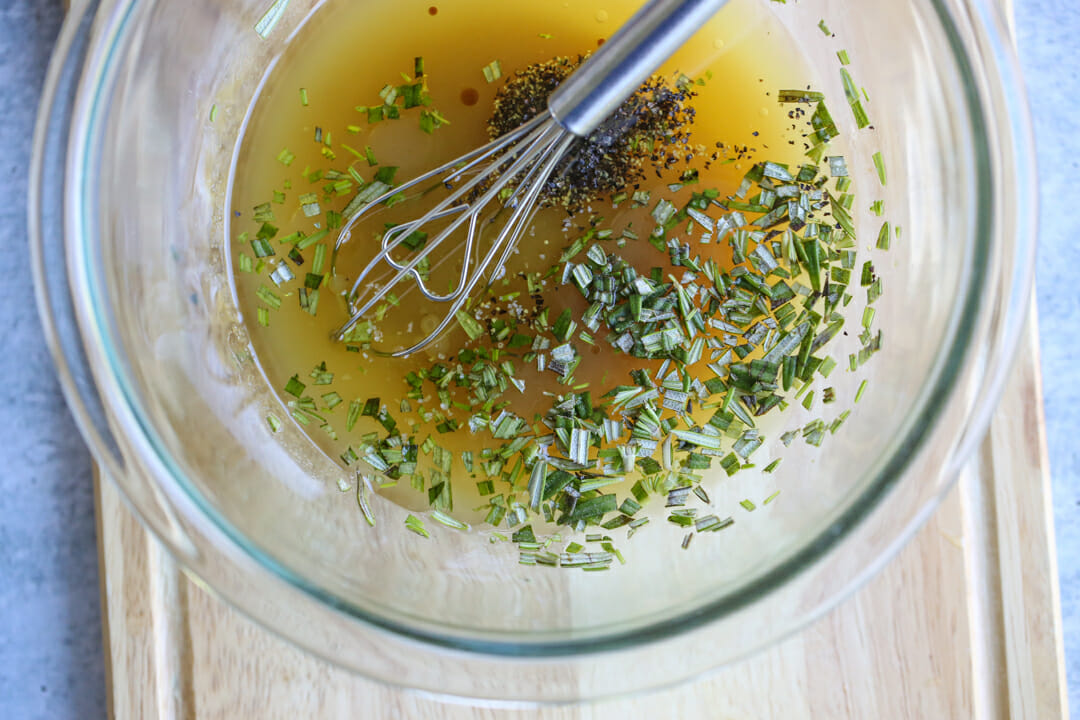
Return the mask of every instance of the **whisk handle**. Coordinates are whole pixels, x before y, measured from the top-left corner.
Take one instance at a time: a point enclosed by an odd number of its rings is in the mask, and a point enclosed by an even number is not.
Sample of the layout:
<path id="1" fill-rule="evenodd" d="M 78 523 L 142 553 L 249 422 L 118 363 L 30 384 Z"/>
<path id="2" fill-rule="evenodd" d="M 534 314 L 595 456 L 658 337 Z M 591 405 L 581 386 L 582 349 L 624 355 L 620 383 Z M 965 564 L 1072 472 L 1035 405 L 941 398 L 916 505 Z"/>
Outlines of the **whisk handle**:
<path id="1" fill-rule="evenodd" d="M 562 84 L 549 98 L 548 107 L 553 116 L 564 128 L 580 137 L 588 136 L 596 128 L 725 4 L 728 0 L 650 0 Z"/>

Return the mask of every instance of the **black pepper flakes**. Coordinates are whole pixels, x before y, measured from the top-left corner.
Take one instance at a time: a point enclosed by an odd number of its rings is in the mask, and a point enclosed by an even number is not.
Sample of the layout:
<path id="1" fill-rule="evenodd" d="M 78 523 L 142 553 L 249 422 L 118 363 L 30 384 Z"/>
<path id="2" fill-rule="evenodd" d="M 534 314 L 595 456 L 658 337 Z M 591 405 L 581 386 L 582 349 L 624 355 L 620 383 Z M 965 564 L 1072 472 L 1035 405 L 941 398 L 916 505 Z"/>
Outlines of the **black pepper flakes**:
<path id="1" fill-rule="evenodd" d="M 687 150 L 695 110 L 688 103 L 696 95 L 688 84 L 672 85 L 659 76 L 652 76 L 592 134 L 575 145 L 544 187 L 539 203 L 546 206 L 561 206 L 571 214 L 581 210 L 591 201 L 620 192 L 644 179 L 650 167 L 659 176 L 682 162 L 688 162 L 695 156 Z M 488 135 L 494 139 L 518 127 L 547 109 L 547 98 L 588 56 L 582 55 L 575 58 L 561 56 L 548 61 L 534 64 L 514 73 L 497 92 L 492 115 L 488 122 Z"/>

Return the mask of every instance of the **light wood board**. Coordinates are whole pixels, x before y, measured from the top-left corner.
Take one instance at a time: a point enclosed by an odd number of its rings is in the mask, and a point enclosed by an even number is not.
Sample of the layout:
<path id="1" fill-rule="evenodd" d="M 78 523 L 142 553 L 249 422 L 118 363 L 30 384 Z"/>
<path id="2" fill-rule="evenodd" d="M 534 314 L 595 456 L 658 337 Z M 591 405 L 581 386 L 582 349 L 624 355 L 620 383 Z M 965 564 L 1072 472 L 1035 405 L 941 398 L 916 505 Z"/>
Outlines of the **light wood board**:
<path id="1" fill-rule="evenodd" d="M 230 718 L 316 718 L 343 717 L 465 720 L 530 716 L 543 720 L 603 720 L 609 718 L 816 718 L 1054 720 L 1068 715 L 1036 328 L 1031 322 L 1016 367 L 981 453 L 974 459 L 951 494 L 919 534 L 877 578 L 823 619 L 781 644 L 693 684 L 636 699 L 592 705 L 515 712 L 448 705 L 384 687 L 318 661 L 258 627 L 204 592 L 183 574 L 127 510 L 111 482 L 98 482 L 96 494 L 110 718 L 156 720 Z"/>
<path id="2" fill-rule="evenodd" d="M 1067 717 L 1062 639 L 1036 336 L 1032 322 L 1015 369 L 982 450 L 932 519 L 878 577 L 831 613 L 793 638 L 694 684 L 635 699 L 591 705 L 523 711 L 503 711 L 446 704 L 382 686 L 323 663 L 278 639 L 215 599 L 189 580 L 129 513 L 111 482 L 98 483 L 98 514 L 111 718 L 156 720 L 238 718 L 327 718 L 479 720 L 483 718 L 526 717 L 548 720 L 605 720 L 609 718 L 703 718 L 721 720 L 770 718 L 916 720 L 976 719 L 1049 720 Z"/>

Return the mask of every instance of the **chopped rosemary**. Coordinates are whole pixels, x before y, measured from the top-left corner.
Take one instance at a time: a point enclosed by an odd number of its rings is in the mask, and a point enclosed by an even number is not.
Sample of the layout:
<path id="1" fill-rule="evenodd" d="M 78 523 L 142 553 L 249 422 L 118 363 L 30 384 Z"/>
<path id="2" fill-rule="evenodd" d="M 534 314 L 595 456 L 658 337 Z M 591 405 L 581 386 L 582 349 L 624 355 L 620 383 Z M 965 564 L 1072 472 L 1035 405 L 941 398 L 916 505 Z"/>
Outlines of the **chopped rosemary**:
<path id="1" fill-rule="evenodd" d="M 495 60 L 482 68 L 482 72 L 485 79 L 490 84 L 502 76 L 502 70 L 500 60 Z"/>
<path id="2" fill-rule="evenodd" d="M 410 513 L 405 520 L 405 526 L 411 531 L 425 538 L 430 538 L 430 534 L 420 519 Z"/>
<path id="3" fill-rule="evenodd" d="M 374 366 L 373 356 L 398 330 L 388 322 L 392 306 L 412 300 L 391 295 L 346 334 L 342 358 L 275 382 L 289 414 L 307 431 L 320 430 L 339 445 L 335 452 L 355 476 L 357 502 L 367 524 L 374 525 L 370 493 L 394 485 L 427 497 L 426 518 L 462 533 L 488 524 L 490 542 L 513 542 L 521 564 L 603 571 L 625 560 L 618 546 L 662 511 L 688 549 L 695 534 L 721 531 L 735 522 L 718 508 L 731 500 L 706 488 L 721 478 L 742 473 L 774 473 L 781 463 L 776 451 L 796 440 L 819 446 L 847 420 L 836 357 L 849 353 L 848 369 L 856 370 L 883 346 L 874 306 L 883 286 L 858 237 L 855 174 L 830 143 L 840 132 L 820 93 L 807 89 L 778 92 L 789 118 L 804 123 L 805 146 L 787 163 L 757 157 L 758 149 L 721 147 L 706 158 L 691 139 L 694 112 L 691 101 L 706 80 L 652 78 L 575 157 L 543 191 L 540 203 L 566 209 L 565 243 L 546 236 L 541 266 L 496 279 L 450 318 L 457 327 L 435 351 L 412 358 L 400 383 L 369 384 L 367 393 L 346 382 Z M 255 322 L 264 329 L 285 300 L 292 304 L 275 318 L 272 333 L 308 313 L 338 313 L 342 283 L 353 274 L 336 266 L 335 237 L 363 206 L 397 191 L 392 147 L 366 144 L 370 125 L 414 116 L 420 132 L 431 133 L 449 122 L 432 104 L 425 61 L 417 56 L 409 73 L 384 85 L 346 126 L 308 125 L 300 142 L 318 142 L 317 161 L 260 196 L 247 233 L 236 236 L 236 269 L 256 291 Z M 492 138 L 521 124 L 531 107 L 582 61 L 558 57 L 505 75 L 487 128 Z M 773 437 L 767 419 L 798 404 L 838 414 Z M 846 50 L 837 52 L 845 96 L 860 128 L 870 127 Z M 709 187 L 710 163 L 740 162 L 745 176 L 736 188 Z M 401 256 L 427 248 L 429 235 L 415 231 L 402 239 Z M 882 218 L 875 248 L 888 250 L 894 227 Z M 407 515 L 407 530 L 429 538 L 422 515 Z M 481 69 L 488 84 L 504 77 L 496 59 Z M 290 168 L 297 156 L 283 147 L 276 161 Z M 881 184 L 886 182 L 881 152 L 873 156 Z M 615 222 L 593 214 L 619 207 Z M 434 263 L 417 266 L 423 278 L 438 267 Z M 388 207 L 404 200 L 403 192 L 381 202 Z M 282 424 L 272 413 L 266 423 L 277 433 Z M 745 498 L 738 505 L 749 513 L 759 506 Z M 878 199 L 870 211 L 883 217 L 885 204 Z M 308 90 L 300 88 L 301 106 L 309 107 Z M 632 119 L 634 133 L 619 129 Z"/>
<path id="4" fill-rule="evenodd" d="M 866 388 L 868 381 L 864 379 L 860 384 L 859 388 L 858 388 L 854 398 L 854 402 L 858 403 L 862 396 Z"/>
<path id="5" fill-rule="evenodd" d="M 261 38 L 266 39 L 283 16 L 290 0 L 275 0 L 272 4 L 260 18 L 255 27 L 255 31 Z"/>
<path id="6" fill-rule="evenodd" d="M 883 155 L 880 151 L 874 153 L 873 160 L 877 173 L 879 179 L 882 186 L 885 186 L 887 181 L 886 172 Z"/>

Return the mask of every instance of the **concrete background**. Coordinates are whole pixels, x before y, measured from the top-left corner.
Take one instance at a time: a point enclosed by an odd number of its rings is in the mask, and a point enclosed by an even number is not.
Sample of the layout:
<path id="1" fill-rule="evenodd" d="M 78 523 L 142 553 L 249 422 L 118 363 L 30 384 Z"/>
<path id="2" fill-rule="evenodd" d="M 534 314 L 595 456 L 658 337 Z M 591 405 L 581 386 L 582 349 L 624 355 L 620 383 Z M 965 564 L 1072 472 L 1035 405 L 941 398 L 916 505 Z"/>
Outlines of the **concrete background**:
<path id="1" fill-rule="evenodd" d="M 0 444 L 0 718 L 102 718 L 106 711 L 90 458 L 63 402 L 35 310 L 27 256 L 25 197 L 32 130 L 48 58 L 62 21 L 61 0 L 0 0 L 0 256 L 9 270 L 0 315 L 0 436 L 7 439 Z M 1042 202 L 1038 289 L 1049 438 L 1071 709 L 1080 718 L 1080 453 L 1076 437 L 1080 421 L 1080 241 L 1077 180 L 1080 163 L 1080 86 L 1077 69 L 1080 52 L 1080 3 L 1075 0 L 1017 0 L 1019 44 L 1035 117 Z"/>

